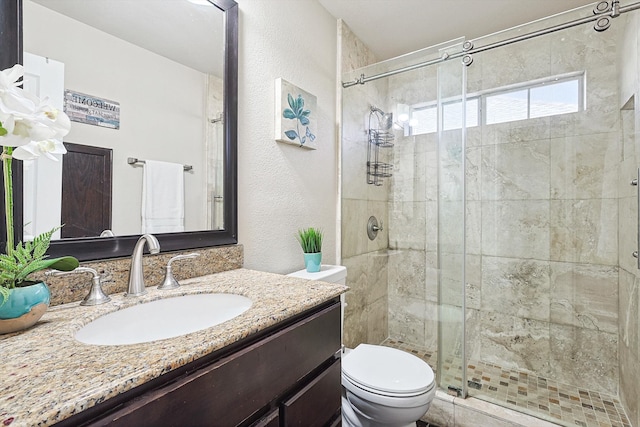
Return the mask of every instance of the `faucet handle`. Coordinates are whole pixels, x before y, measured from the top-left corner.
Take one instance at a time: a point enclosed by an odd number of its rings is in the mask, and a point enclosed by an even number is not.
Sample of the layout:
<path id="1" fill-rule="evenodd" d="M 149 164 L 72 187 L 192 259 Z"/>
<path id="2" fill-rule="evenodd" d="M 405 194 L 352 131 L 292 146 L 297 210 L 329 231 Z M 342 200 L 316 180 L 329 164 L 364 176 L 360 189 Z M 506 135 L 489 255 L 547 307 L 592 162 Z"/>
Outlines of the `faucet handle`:
<path id="1" fill-rule="evenodd" d="M 160 285 L 156 288 L 162 290 L 174 289 L 180 286 L 178 282 L 173 275 L 171 263 L 174 261 L 185 259 L 193 259 L 201 255 L 198 253 L 192 253 L 190 254 L 178 255 L 171 258 L 168 262 L 166 267 L 166 271 L 164 279 Z"/>
<path id="2" fill-rule="evenodd" d="M 80 273 L 90 273 L 93 275 L 91 288 L 88 294 L 79 304 L 83 306 L 90 306 L 102 304 L 110 301 L 112 299 L 104 293 L 101 287 L 101 278 L 95 269 L 87 267 L 81 266 L 71 271 L 65 271 L 51 270 L 44 274 L 51 276 L 61 276 Z"/>

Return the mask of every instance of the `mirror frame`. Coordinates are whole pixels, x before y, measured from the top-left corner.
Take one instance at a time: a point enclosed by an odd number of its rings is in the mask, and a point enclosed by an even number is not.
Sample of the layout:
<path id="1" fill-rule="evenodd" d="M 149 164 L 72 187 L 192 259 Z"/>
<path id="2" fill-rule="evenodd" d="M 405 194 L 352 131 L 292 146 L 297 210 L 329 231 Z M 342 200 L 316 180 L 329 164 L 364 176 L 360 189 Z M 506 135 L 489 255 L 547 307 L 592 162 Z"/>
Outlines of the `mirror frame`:
<path id="1" fill-rule="evenodd" d="M 157 234 L 162 252 L 226 245 L 237 244 L 237 113 L 238 73 L 238 6 L 235 0 L 207 0 L 224 12 L 225 33 L 223 98 L 224 112 L 224 187 L 223 191 L 224 203 L 224 230 L 217 230 Z M 140 235 L 103 238 L 76 238 L 52 241 L 48 254 L 52 257 L 67 256 L 74 256 L 81 261 L 115 258 L 130 256 Z M 3 53 L 0 57 L 0 69 L 5 69 L 17 63 L 23 63 L 23 27 L 22 0 L 0 0 L 0 49 Z M 20 161 L 13 160 L 14 204 L 14 224 L 23 224 L 22 208 L 23 204 L 22 169 Z M 1 194 L 0 205 L 2 224 L 0 231 L 1 248 L 3 253 L 7 242 L 5 221 L 4 190 L 3 180 L 0 175 Z M 22 229 L 15 227 L 15 242 L 22 241 Z"/>

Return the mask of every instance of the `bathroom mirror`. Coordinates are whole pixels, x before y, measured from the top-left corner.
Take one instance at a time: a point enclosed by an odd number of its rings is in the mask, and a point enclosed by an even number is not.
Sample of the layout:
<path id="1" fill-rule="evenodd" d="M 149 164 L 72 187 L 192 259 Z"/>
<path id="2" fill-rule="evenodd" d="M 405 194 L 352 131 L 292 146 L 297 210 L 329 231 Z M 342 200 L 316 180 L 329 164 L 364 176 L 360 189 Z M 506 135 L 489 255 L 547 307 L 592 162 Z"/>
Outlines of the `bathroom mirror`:
<path id="1" fill-rule="evenodd" d="M 156 234 L 164 251 L 186 249 L 237 243 L 236 142 L 237 136 L 237 4 L 232 0 L 153 0 L 153 7 L 146 5 L 150 0 L 122 0 L 117 2 L 98 0 L 7 0 L 0 3 L 0 66 L 4 69 L 18 62 L 26 64 L 32 52 L 46 62 L 56 60 L 47 53 L 47 41 L 65 46 L 70 53 L 61 54 L 70 64 L 64 68 L 65 89 L 117 102 L 120 106 L 118 129 L 106 129 L 84 123 L 72 122 L 72 130 L 65 140 L 70 146 L 95 148 L 110 151 L 113 180 L 113 237 L 65 237 L 52 241 L 50 256 L 72 255 L 82 260 L 104 259 L 130 255 L 140 233 L 140 202 L 143 168 L 141 163 L 127 164 L 128 157 L 188 164 L 194 168 L 184 173 L 185 191 L 185 232 Z M 56 203 L 44 202 L 40 194 L 31 202 L 22 194 L 32 195 L 28 168 L 14 161 L 14 220 L 16 224 L 31 224 L 31 211 L 49 210 Z M 104 38 L 96 37 L 93 52 L 77 53 L 88 62 L 114 63 L 115 68 L 104 73 L 89 72 L 70 56 L 75 51 L 74 38 L 89 37 L 70 30 L 76 27 L 86 27 L 86 31 L 104 32 Z M 118 29 L 100 28 L 100 20 L 93 24 L 87 4 L 100 9 L 108 2 L 111 10 L 99 9 L 99 14 L 114 13 L 107 21 L 127 22 Z M 37 20 L 60 21 L 55 36 L 34 36 L 32 27 L 42 27 Z M 149 34 L 147 39 L 156 40 L 163 34 L 166 38 L 157 51 L 138 40 L 127 40 L 127 35 Z M 147 55 L 157 66 L 148 72 L 132 69 L 137 59 Z M 16 241 L 29 238 L 28 225 L 24 230 L 16 230 Z M 113 6 L 127 11 L 126 18 L 117 19 Z M 166 84 L 159 82 L 155 73 L 159 70 L 166 71 Z M 81 175 L 73 182 L 81 187 L 88 181 Z M 187 219 L 191 202 L 198 214 Z M 117 78 L 130 80 L 126 91 L 123 86 Z M 205 160 L 213 150 L 219 153 L 217 158 Z M 178 104 L 176 111 L 168 111 L 168 104 Z M 108 52 L 115 54 L 114 60 L 103 56 Z M 6 242 L 6 231 L 3 227 L 1 239 Z M 210 144 L 213 133 L 219 143 Z M 216 189 L 211 183 L 211 175 L 218 184 Z M 185 115 L 185 121 L 170 120 Z M 135 105 L 136 98 L 148 102 Z M 137 203 L 131 201 L 131 194 L 139 199 Z M 147 110 L 146 117 L 135 113 Z M 220 55 L 219 61 L 206 61 Z M 131 60 L 121 59 L 128 53 Z M 129 139 L 120 138 L 129 132 Z M 124 140 L 118 145 L 115 141 L 119 138 Z M 165 136 L 167 141 L 158 143 Z"/>

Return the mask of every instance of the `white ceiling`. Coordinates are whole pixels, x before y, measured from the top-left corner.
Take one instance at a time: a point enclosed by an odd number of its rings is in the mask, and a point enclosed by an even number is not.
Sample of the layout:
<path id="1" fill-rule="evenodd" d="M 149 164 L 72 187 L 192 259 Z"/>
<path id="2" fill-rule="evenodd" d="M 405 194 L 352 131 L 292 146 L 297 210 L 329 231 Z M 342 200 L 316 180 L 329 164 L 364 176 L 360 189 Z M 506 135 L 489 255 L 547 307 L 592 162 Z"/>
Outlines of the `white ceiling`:
<path id="1" fill-rule="evenodd" d="M 460 37 L 473 39 L 585 5 L 596 5 L 593 0 L 318 0 L 335 18 L 342 18 L 350 28 L 373 52 L 379 60 L 384 60 Z M 623 0 L 620 4 L 625 5 L 628 1 Z"/>

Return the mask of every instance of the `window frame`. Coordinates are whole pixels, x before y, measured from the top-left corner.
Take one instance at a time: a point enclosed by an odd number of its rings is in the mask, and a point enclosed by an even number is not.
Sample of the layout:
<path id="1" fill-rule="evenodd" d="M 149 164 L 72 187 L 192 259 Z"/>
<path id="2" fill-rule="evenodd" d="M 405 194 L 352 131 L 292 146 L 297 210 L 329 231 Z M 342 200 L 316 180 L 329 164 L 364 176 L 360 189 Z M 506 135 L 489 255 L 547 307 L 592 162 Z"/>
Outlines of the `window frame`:
<path id="1" fill-rule="evenodd" d="M 466 96 L 466 101 L 473 100 L 477 100 L 477 123 L 469 126 L 465 124 L 468 128 L 483 125 L 494 125 L 515 121 L 528 120 L 532 119 L 531 114 L 531 90 L 549 85 L 574 81 L 578 81 L 578 110 L 573 112 L 554 114 L 534 118 L 542 118 L 565 114 L 569 114 L 586 111 L 586 71 L 578 71 L 554 76 L 537 79 L 515 84 L 485 90 L 472 93 Z M 527 90 L 527 118 L 521 119 L 504 121 L 488 124 L 487 121 L 487 97 L 519 91 Z M 438 127 L 441 123 L 444 132 L 444 116 L 441 120 L 436 113 L 436 130 L 427 132 L 415 133 L 410 123 L 415 111 L 421 111 L 429 109 L 438 109 L 438 101 L 429 101 L 414 104 L 410 106 L 410 118 L 408 122 L 403 124 L 405 136 L 415 136 L 424 134 L 435 133 L 438 131 Z M 461 97 L 451 97 L 442 101 L 442 112 L 449 105 L 457 103 L 463 103 Z M 458 128 L 446 129 L 446 131 L 453 130 Z M 465 122 L 467 115 L 465 114 Z"/>
<path id="2" fill-rule="evenodd" d="M 516 84 L 478 92 L 474 94 L 480 97 L 482 101 L 481 116 L 481 121 L 483 125 L 491 125 L 511 122 L 512 121 L 527 120 L 531 119 L 531 90 L 553 84 L 558 84 L 573 81 L 578 81 L 578 109 L 575 113 L 586 110 L 586 84 L 585 71 L 580 71 L 561 75 L 538 79 Z M 522 91 L 526 89 L 527 93 L 527 117 L 523 119 L 512 120 L 487 124 L 487 109 L 486 102 L 488 97 L 515 92 Z M 536 117 L 535 118 L 549 117 L 564 114 L 571 114 L 569 113 L 561 113 L 546 116 Z"/>

